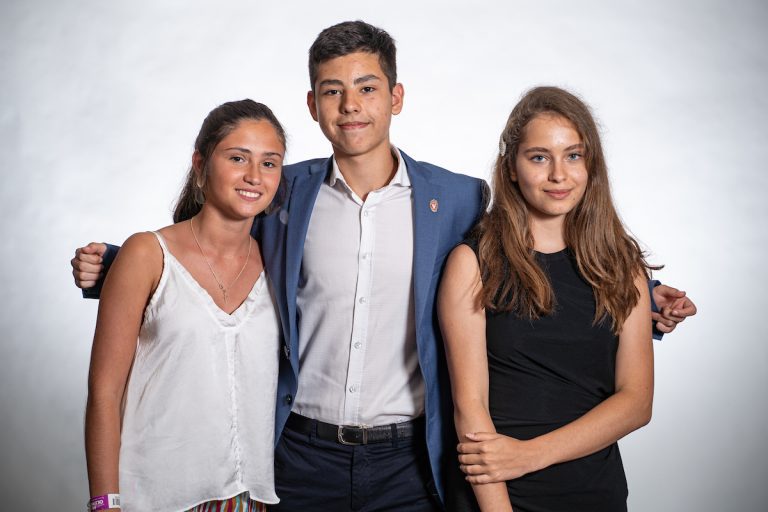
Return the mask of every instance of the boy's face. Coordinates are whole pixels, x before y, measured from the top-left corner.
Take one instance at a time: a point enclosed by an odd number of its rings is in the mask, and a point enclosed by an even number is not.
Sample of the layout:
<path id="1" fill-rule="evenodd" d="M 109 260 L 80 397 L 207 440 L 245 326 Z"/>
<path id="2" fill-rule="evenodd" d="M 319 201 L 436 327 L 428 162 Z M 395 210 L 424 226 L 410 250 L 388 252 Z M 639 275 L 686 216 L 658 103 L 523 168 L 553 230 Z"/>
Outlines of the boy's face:
<path id="1" fill-rule="evenodd" d="M 307 101 L 310 112 L 314 120 L 318 122 L 323 133 L 333 146 L 336 157 L 361 156 L 374 153 L 383 147 L 389 152 L 389 130 L 392 115 L 402 111 L 403 89 L 401 84 L 396 84 L 392 91 L 389 90 L 387 79 L 380 65 L 378 54 L 358 52 L 329 60 L 318 65 L 315 92 L 308 92 Z"/>

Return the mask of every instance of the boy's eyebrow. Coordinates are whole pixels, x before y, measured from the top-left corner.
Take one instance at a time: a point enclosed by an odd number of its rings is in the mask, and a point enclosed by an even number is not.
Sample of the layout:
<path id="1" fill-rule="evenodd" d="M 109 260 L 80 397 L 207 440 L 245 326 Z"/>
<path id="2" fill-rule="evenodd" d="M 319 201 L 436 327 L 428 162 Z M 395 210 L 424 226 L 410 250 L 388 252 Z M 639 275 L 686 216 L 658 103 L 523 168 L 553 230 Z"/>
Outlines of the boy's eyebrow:
<path id="1" fill-rule="evenodd" d="M 354 82 L 355 85 L 362 83 L 381 79 L 378 76 L 373 74 L 369 74 L 355 79 Z"/>
<path id="2" fill-rule="evenodd" d="M 356 85 L 367 82 L 374 81 L 378 81 L 382 79 L 374 74 L 369 74 L 354 79 L 353 83 Z M 338 79 L 327 79 L 320 82 L 317 86 L 326 86 L 330 85 L 339 86 L 344 86 L 343 81 Z"/>
<path id="3" fill-rule="evenodd" d="M 339 86 L 343 86 L 343 82 L 341 80 L 335 79 L 327 79 L 322 81 L 317 85 L 319 86 L 334 85 Z"/>

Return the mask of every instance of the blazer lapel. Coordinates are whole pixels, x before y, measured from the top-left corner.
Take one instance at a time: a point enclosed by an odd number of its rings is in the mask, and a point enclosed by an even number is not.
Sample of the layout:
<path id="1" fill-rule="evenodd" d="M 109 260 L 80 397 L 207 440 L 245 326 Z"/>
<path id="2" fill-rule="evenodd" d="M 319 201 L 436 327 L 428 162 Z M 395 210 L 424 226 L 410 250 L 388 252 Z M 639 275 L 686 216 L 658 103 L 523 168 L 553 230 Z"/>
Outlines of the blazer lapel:
<path id="1" fill-rule="evenodd" d="M 414 251 L 413 265 L 415 319 L 418 333 L 418 328 L 422 323 L 431 287 L 435 260 L 440 239 L 440 229 L 443 216 L 440 211 L 440 201 L 443 186 L 431 180 L 431 171 L 401 152 L 405 160 L 413 192 Z"/>
<path id="2" fill-rule="evenodd" d="M 321 186 L 327 174 L 328 166 L 332 164 L 330 158 L 324 162 L 313 164 L 308 168 L 308 172 L 298 174 L 294 179 L 292 184 L 287 224 L 285 274 L 286 295 L 288 310 L 292 333 L 296 333 L 296 297 L 304 246 L 309 223 L 315 202 Z M 299 340 L 291 340 L 294 350 Z"/>

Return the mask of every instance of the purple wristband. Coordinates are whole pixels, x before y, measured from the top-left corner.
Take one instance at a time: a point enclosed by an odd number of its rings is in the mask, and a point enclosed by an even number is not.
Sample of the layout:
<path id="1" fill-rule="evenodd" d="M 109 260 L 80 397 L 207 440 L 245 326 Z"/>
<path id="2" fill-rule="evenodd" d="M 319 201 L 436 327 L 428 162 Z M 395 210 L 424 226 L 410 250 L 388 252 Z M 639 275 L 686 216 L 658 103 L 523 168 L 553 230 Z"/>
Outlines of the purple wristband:
<path id="1" fill-rule="evenodd" d="M 89 511 L 93 511 L 106 510 L 116 508 L 120 508 L 120 494 L 107 494 L 104 495 L 93 497 L 90 500 L 88 507 Z"/>

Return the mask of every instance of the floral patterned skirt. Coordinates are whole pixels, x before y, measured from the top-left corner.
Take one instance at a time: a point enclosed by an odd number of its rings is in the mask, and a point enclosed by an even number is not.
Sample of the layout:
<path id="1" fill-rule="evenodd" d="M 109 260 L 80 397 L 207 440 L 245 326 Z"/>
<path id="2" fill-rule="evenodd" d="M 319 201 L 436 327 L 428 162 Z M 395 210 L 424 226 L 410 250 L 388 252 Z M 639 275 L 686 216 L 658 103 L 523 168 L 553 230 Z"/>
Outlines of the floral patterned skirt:
<path id="1" fill-rule="evenodd" d="M 186 512 L 266 512 L 266 505 L 262 503 L 251 500 L 247 491 L 233 497 L 225 500 L 210 501 L 199 505 Z"/>

